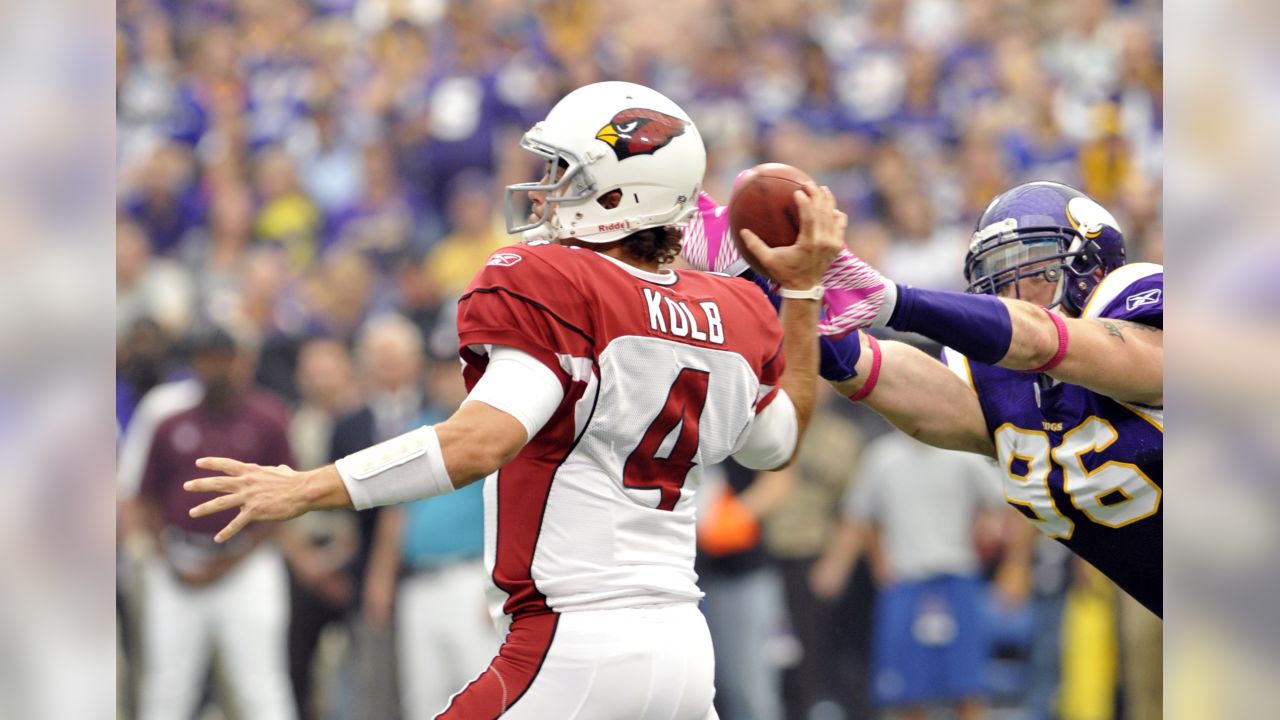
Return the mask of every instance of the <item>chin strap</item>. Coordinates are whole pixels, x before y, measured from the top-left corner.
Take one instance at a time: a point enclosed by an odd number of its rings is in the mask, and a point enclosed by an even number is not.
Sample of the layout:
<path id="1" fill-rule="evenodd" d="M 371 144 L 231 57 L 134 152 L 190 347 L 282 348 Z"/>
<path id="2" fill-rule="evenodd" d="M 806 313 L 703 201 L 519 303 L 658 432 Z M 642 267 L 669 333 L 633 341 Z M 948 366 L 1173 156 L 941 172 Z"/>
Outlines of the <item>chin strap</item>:
<path id="1" fill-rule="evenodd" d="M 521 238 L 520 242 L 524 244 L 538 244 L 551 242 L 555 242 L 558 238 L 558 234 L 548 223 L 544 223 L 534 228 L 521 233 Z"/>

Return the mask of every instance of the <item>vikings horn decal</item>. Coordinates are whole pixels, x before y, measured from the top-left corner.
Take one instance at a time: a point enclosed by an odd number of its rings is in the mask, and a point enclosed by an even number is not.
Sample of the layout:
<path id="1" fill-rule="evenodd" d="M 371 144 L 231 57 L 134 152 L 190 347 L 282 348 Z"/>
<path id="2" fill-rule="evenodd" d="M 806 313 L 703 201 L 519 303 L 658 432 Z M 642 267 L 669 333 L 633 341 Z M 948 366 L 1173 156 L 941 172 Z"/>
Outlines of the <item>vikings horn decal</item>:
<path id="1" fill-rule="evenodd" d="M 1066 217 L 1073 227 L 1087 238 L 1095 238 L 1100 235 L 1104 227 L 1108 226 L 1119 230 L 1119 224 L 1113 216 L 1104 208 L 1096 202 L 1087 197 L 1071 197 L 1066 204 Z"/>
<path id="2" fill-rule="evenodd" d="M 688 123 L 682 119 L 652 110 L 640 108 L 630 108 L 618 112 L 609 123 L 600 129 L 595 137 L 610 145 L 618 159 L 622 160 L 635 155 L 651 154 L 670 143 L 672 139 L 683 134 Z"/>

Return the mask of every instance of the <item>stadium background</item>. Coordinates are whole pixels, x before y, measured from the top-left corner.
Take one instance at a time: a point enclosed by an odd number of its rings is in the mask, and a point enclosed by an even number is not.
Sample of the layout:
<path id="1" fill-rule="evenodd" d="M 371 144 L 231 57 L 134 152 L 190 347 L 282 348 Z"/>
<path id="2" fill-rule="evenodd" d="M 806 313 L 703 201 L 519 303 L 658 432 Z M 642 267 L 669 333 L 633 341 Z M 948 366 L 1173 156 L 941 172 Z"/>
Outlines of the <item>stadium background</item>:
<path id="1" fill-rule="evenodd" d="M 368 319 L 396 311 L 420 327 L 433 389 L 454 360 L 450 304 L 491 251 L 509 242 L 500 222 L 502 186 L 537 173 L 515 141 L 561 94 L 600 79 L 629 79 L 656 87 L 690 111 L 709 145 L 708 191 L 723 201 L 737 171 L 761 161 L 789 162 L 831 185 L 851 217 L 850 246 L 893 278 L 913 284 L 958 288 L 964 247 L 976 216 L 999 190 L 1029 179 L 1054 179 L 1078 186 L 1113 210 L 1125 229 L 1132 259 L 1161 262 L 1162 88 L 1161 5 L 1157 2 L 1010 0 L 878 0 L 792 4 L 752 0 L 613 2 L 394 0 L 206 0 L 198 2 L 123 0 L 117 8 L 117 398 L 121 427 L 150 386 L 185 374 L 178 343 L 193 325 L 216 321 L 257 350 L 256 380 L 301 407 L 315 383 L 297 375 L 299 349 L 321 337 L 351 346 Z M 1159 653 L 1111 590 L 1073 568 L 1063 642 L 1064 718 L 1140 717 L 1131 704 L 1140 696 L 1159 698 Z M 837 461 L 812 451 L 790 504 L 765 522 L 765 544 L 780 568 L 812 560 L 830 529 L 858 447 L 887 428 L 871 414 L 830 396 L 815 434 L 851 454 Z M 831 613 L 827 712 L 865 713 L 868 608 L 874 591 L 864 567 Z M 1036 628 L 1027 606 L 1010 607 L 993 600 L 991 621 L 1003 637 L 992 653 L 993 706 L 1015 717 L 1027 684 L 1026 647 Z M 137 666 L 138 563 L 149 551 L 136 537 L 121 537 L 121 713 L 130 713 Z M 795 663 L 797 642 L 780 627 L 779 663 Z M 810 679 L 795 677 L 786 684 L 789 699 Z M 991 568 L 998 562 L 999 544 L 987 552 Z M 221 694 L 215 671 L 211 707 Z"/>

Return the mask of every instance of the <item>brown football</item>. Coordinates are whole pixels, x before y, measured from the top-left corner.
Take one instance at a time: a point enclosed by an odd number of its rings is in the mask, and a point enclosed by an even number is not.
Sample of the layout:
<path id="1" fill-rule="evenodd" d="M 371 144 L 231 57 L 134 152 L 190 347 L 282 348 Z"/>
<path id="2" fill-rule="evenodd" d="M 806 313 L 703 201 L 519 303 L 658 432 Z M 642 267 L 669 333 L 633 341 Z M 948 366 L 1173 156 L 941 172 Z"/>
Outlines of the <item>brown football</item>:
<path id="1" fill-rule="evenodd" d="M 752 168 L 741 175 L 735 183 L 728 205 L 730 233 L 737 249 L 755 271 L 766 274 L 756 258 L 743 246 L 739 231 L 745 228 L 753 231 L 767 244 L 773 247 L 788 246 L 795 243 L 799 230 L 799 216 L 793 193 L 814 180 L 808 174 L 792 166 L 781 163 L 764 163 Z"/>

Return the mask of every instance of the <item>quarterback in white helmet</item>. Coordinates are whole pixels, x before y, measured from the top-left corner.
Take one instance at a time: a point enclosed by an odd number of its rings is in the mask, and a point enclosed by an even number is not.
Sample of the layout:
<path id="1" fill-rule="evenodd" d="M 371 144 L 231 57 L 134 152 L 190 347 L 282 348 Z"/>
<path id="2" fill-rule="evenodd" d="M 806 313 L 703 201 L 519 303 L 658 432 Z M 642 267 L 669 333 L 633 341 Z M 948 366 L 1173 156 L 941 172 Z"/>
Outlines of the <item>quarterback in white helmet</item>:
<path id="1" fill-rule="evenodd" d="M 511 246 L 493 254 L 459 302 L 457 330 L 469 395 L 455 415 L 309 473 L 206 457 L 199 465 L 224 475 L 192 482 L 189 489 L 225 492 L 194 512 L 241 508 L 240 515 L 219 535 L 224 540 L 252 520 L 283 519 L 312 509 L 353 506 L 359 509 L 435 495 L 484 479 L 487 568 L 492 578 L 491 609 L 507 633 L 489 668 L 455 695 L 438 717 L 449 719 L 707 720 L 714 717 L 713 654 L 694 573 L 696 500 L 704 467 L 732 457 L 750 468 L 775 469 L 790 463 L 814 406 L 820 279 L 841 246 L 846 221 L 828 189 L 811 186 L 795 194 L 802 228 L 794 246 L 774 249 L 749 239 L 783 295 L 780 316 L 751 282 L 722 275 L 664 267 L 680 253 L 681 227 L 696 210 L 706 149 L 694 123 L 675 103 L 647 87 L 608 81 L 573 91 L 523 137 L 522 146 L 547 162 L 541 181 L 508 187 L 508 229 L 556 240 Z M 534 212 L 527 222 L 515 222 L 525 205 L 525 193 Z"/>

